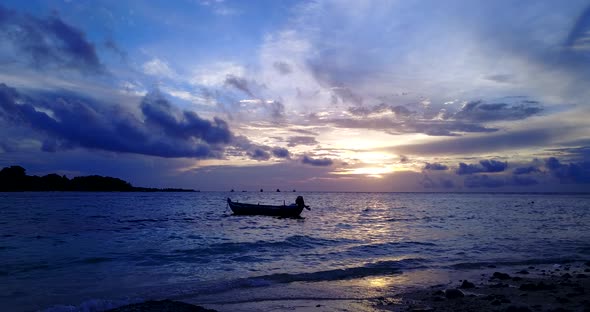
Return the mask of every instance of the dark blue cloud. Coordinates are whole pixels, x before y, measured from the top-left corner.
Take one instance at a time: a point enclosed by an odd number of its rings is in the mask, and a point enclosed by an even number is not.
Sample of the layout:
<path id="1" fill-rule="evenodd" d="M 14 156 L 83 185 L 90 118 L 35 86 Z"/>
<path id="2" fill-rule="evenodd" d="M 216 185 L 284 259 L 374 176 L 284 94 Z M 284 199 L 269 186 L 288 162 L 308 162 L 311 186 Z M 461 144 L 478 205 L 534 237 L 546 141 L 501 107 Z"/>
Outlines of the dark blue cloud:
<path id="1" fill-rule="evenodd" d="M 248 153 L 251 159 L 261 161 L 265 161 L 270 159 L 270 154 L 267 152 L 261 149 L 256 149 L 253 151 Z"/>
<path id="2" fill-rule="evenodd" d="M 478 173 L 491 173 L 500 172 L 504 171 L 507 167 L 507 162 L 502 162 L 494 160 L 481 160 L 480 165 L 472 164 L 459 163 L 459 167 L 456 172 L 456 174 L 461 175 L 466 175 Z"/>
<path id="3" fill-rule="evenodd" d="M 13 11 L 0 6 L 0 44 L 11 47 L 20 52 L 17 61 L 25 61 L 30 65 L 39 68 L 66 68 L 78 70 L 84 72 L 92 72 L 99 73 L 105 71 L 99 60 L 94 45 L 88 41 L 82 31 L 64 22 L 57 16 L 52 16 L 45 18 L 38 18 Z"/>
<path id="4" fill-rule="evenodd" d="M 540 113 L 543 109 L 534 102 L 528 101 L 523 101 L 517 104 L 497 103 L 485 103 L 481 101 L 473 101 L 464 105 L 461 109 L 450 118 L 457 120 L 465 120 L 475 122 L 484 122 L 510 120 L 521 120 Z"/>
<path id="5" fill-rule="evenodd" d="M 172 137 L 183 139 L 197 138 L 211 144 L 224 143 L 229 143 L 231 136 L 228 125 L 225 121 L 215 117 L 212 122 L 208 120 L 200 118 L 197 114 L 191 111 L 184 111 L 180 117 L 175 116 L 172 105 L 158 92 L 153 92 L 144 97 L 140 105 L 142 111 L 146 119 L 145 121 L 148 126 L 158 128 L 168 135 Z"/>
<path id="6" fill-rule="evenodd" d="M 585 184 L 590 183 L 590 161 L 585 161 L 577 163 L 562 164 L 556 157 L 551 157 L 546 160 L 545 165 L 552 175 L 560 180 L 561 183 L 572 183 Z"/>
<path id="7" fill-rule="evenodd" d="M 447 170 L 448 168 L 448 166 L 438 163 L 426 163 L 423 169 L 426 170 Z"/>
<path id="8" fill-rule="evenodd" d="M 539 184 L 538 180 L 532 177 L 528 177 L 516 175 L 509 177 L 505 177 L 501 176 L 497 177 L 493 177 L 486 175 L 473 175 L 471 176 L 467 176 L 464 181 L 464 186 L 470 188 L 496 188 L 506 186 L 530 186 Z"/>
<path id="9" fill-rule="evenodd" d="M 43 150 L 50 151 L 79 147 L 116 152 L 131 153 L 164 157 L 220 158 L 224 145 L 229 142 L 232 135 L 224 120 L 216 119 L 213 122 L 199 118 L 194 112 L 175 112 L 167 101 L 153 94 L 146 97 L 141 105 L 145 118 L 145 122 L 115 105 L 108 105 L 68 94 L 55 94 L 51 96 L 44 94 L 33 96 L 26 96 L 4 84 L 0 84 L 0 117 L 7 122 L 23 127 L 34 129 L 42 135 L 37 139 L 44 141 Z"/>
<path id="10" fill-rule="evenodd" d="M 459 167 L 456 171 L 457 174 L 460 175 L 464 175 L 478 173 L 483 172 L 484 169 L 481 167 L 477 165 L 471 164 L 459 163 Z"/>
<path id="11" fill-rule="evenodd" d="M 278 158 L 290 158 L 290 154 L 288 150 L 284 148 L 276 147 L 271 150 L 271 151 L 273 155 L 274 156 Z"/>
<path id="12" fill-rule="evenodd" d="M 503 162 L 494 160 L 481 160 L 480 163 L 485 169 L 485 172 L 500 172 L 504 171 L 507 167 L 507 162 Z"/>
<path id="13" fill-rule="evenodd" d="M 330 166 L 334 163 L 333 162 L 332 160 L 328 158 L 316 159 L 310 157 L 306 155 L 302 158 L 302 163 L 304 164 L 308 164 L 314 166 L 319 166 L 323 167 Z"/>
<path id="14" fill-rule="evenodd" d="M 520 167 L 516 168 L 513 170 L 513 174 L 518 175 L 520 175 L 534 173 L 540 172 L 539 168 L 538 168 L 534 166 L 530 166 L 526 167 Z"/>
<path id="15" fill-rule="evenodd" d="M 479 162 L 479 165 L 469 164 L 463 163 L 459 163 L 459 167 L 456 172 L 457 174 L 461 175 L 478 173 L 483 172 L 501 172 L 505 170 L 508 166 L 508 162 L 503 162 L 491 159 L 490 160 L 484 159 Z"/>
<path id="16" fill-rule="evenodd" d="M 566 47 L 570 48 L 574 48 L 578 42 L 584 45 L 584 42 L 580 42 L 588 39 L 588 32 L 590 29 L 590 5 L 580 15 L 576 21 L 567 38 L 565 44 Z"/>

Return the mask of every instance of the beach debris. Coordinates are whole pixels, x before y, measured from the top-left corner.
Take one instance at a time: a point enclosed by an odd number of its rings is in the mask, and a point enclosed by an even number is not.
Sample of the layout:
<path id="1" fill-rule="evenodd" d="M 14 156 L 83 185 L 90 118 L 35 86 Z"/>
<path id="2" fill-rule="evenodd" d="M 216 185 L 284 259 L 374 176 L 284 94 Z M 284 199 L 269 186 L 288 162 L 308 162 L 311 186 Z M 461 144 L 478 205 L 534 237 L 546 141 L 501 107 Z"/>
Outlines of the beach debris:
<path id="1" fill-rule="evenodd" d="M 445 297 L 448 299 L 452 299 L 461 298 L 465 296 L 463 292 L 461 290 L 457 289 L 449 289 L 445 290 Z"/>
<path id="2" fill-rule="evenodd" d="M 557 303 L 563 304 L 571 302 L 571 300 L 567 298 L 560 297 L 556 297 L 555 299 Z"/>
<path id="3" fill-rule="evenodd" d="M 516 306 L 510 305 L 512 306 L 507 307 L 505 311 L 506 312 L 531 312 L 533 311 L 529 308 L 525 306 Z"/>
<path id="4" fill-rule="evenodd" d="M 475 288 L 475 284 L 471 282 L 470 282 L 467 280 L 463 280 L 463 281 L 460 287 L 458 288 L 463 289 L 468 289 Z"/>
<path id="5" fill-rule="evenodd" d="M 502 280 L 507 280 L 511 278 L 509 274 L 498 272 L 494 272 L 492 276 L 492 278 L 494 278 Z"/>
<path id="6" fill-rule="evenodd" d="M 534 291 L 547 290 L 551 290 L 555 289 L 555 285 L 549 284 L 545 284 L 544 282 L 540 282 L 536 284 L 534 283 L 528 283 L 522 284 L 519 288 L 520 290 L 527 291 Z"/>

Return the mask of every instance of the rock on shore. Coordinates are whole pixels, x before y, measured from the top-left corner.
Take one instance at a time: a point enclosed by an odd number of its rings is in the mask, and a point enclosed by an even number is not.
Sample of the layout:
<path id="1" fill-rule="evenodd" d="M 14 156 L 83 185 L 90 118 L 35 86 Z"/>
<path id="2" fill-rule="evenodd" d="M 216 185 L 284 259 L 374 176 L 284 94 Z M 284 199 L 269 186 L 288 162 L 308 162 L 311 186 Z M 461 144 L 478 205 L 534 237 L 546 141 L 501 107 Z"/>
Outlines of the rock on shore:
<path id="1" fill-rule="evenodd" d="M 104 312 L 217 312 L 216 310 L 208 309 L 190 304 L 182 302 L 169 300 L 162 300 L 160 301 L 149 301 L 141 303 L 133 304 L 128 305 L 106 311 Z"/>

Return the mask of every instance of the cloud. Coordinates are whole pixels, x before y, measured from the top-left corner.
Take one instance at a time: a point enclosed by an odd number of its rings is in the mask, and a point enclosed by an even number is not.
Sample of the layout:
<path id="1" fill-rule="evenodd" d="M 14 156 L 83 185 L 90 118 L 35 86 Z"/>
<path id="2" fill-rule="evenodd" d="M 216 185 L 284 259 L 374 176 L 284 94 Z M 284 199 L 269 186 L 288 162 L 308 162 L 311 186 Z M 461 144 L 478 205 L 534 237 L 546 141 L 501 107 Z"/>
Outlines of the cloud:
<path id="1" fill-rule="evenodd" d="M 18 61 L 24 61 L 35 68 L 50 69 L 58 69 L 63 68 L 72 69 L 83 72 L 103 73 L 104 69 L 99 59 L 94 45 L 87 40 L 85 34 L 80 30 L 64 22 L 57 16 L 52 16 L 45 18 L 38 18 L 13 11 L 0 6 L 0 42 L 7 48 L 11 48 L 15 50 L 12 55 L 18 55 Z"/>
<path id="2" fill-rule="evenodd" d="M 499 74 L 495 75 L 490 75 L 485 77 L 485 79 L 499 83 L 507 83 L 509 82 L 514 78 L 510 75 L 502 74 Z"/>
<path id="3" fill-rule="evenodd" d="M 450 189 L 455 187 L 455 183 L 452 180 L 440 177 L 437 182 L 427 175 L 424 175 L 422 179 L 419 183 L 421 185 L 425 188 L 432 189 L 439 188 Z"/>
<path id="4" fill-rule="evenodd" d="M 375 114 L 381 114 L 389 111 L 394 113 L 395 117 L 402 118 L 410 116 L 416 112 L 410 111 L 407 107 L 400 105 L 395 106 L 393 105 L 388 105 L 384 103 L 380 103 L 380 104 L 372 106 L 354 106 L 349 108 L 348 112 L 355 116 L 367 116 Z"/>
<path id="5" fill-rule="evenodd" d="M 507 162 L 502 162 L 494 160 L 481 160 L 479 165 L 459 163 L 459 167 L 456 171 L 456 174 L 461 175 L 468 175 L 476 173 L 484 173 L 482 172 L 490 173 L 503 172 L 507 167 Z"/>
<path id="6" fill-rule="evenodd" d="M 458 136 L 462 133 L 481 133 L 494 132 L 499 129 L 489 128 L 479 125 L 457 121 L 439 120 L 398 120 L 391 118 L 376 117 L 378 118 L 335 118 L 323 120 L 318 120 L 318 122 L 327 123 L 340 128 L 354 128 L 378 130 L 393 134 L 408 134 L 421 133 L 433 136 Z"/>
<path id="7" fill-rule="evenodd" d="M 141 110 L 146 118 L 145 122 L 147 126 L 159 129 L 171 137 L 183 139 L 199 139 L 209 144 L 216 144 L 221 143 L 225 144 L 229 143 L 231 136 L 228 125 L 223 119 L 215 118 L 211 121 L 201 118 L 195 113 L 191 111 L 176 112 L 171 104 L 158 92 L 152 92 L 144 97 L 140 105 Z"/>
<path id="8" fill-rule="evenodd" d="M 389 148 L 393 152 L 414 155 L 434 155 L 451 154 L 460 155 L 481 153 L 497 151 L 505 151 L 521 149 L 532 147 L 547 147 L 556 139 L 568 133 L 571 130 L 567 128 L 549 130 L 545 128 L 532 129 L 513 131 L 474 137 L 462 137 L 421 144 L 402 145 Z"/>
<path id="9" fill-rule="evenodd" d="M 231 62 L 227 62 L 215 62 L 205 67 L 197 68 L 193 73 L 191 78 L 189 79 L 191 84 L 207 87 L 219 87 L 224 85 L 227 77 L 243 77 L 246 71 L 245 68 L 238 64 Z"/>
<path id="10" fill-rule="evenodd" d="M 278 147 L 276 147 L 271 150 L 271 151 L 273 155 L 274 156 L 278 158 L 290 158 L 290 154 L 288 150 L 284 148 Z"/>
<path id="11" fill-rule="evenodd" d="M 486 175 L 476 175 L 472 176 L 467 176 L 464 181 L 464 186 L 470 188 L 480 188 L 484 187 L 489 188 L 495 188 L 505 186 L 506 184 L 505 180 L 500 178 L 493 178 Z"/>
<path id="12" fill-rule="evenodd" d="M 107 38 L 103 43 L 104 47 L 116 54 L 120 57 L 122 61 L 126 61 L 128 56 L 127 57 L 127 53 L 111 38 Z"/>
<path id="13" fill-rule="evenodd" d="M 176 111 L 169 102 L 156 92 L 147 95 L 142 101 L 140 107 L 145 119 L 140 119 L 117 105 L 107 105 L 72 94 L 64 93 L 43 93 L 27 96 L 4 84 L 0 84 L 0 117 L 6 121 L 24 128 L 31 128 L 41 135 L 37 139 L 44 141 L 43 148 L 47 150 L 69 149 L 77 147 L 115 152 L 139 154 L 166 157 L 218 158 L 222 156 L 223 148 L 229 142 L 232 135 L 225 121 L 216 118 L 212 121 L 201 119 L 196 113 L 188 111 Z"/>
<path id="14" fill-rule="evenodd" d="M 341 102 L 346 103 L 351 103 L 357 105 L 362 105 L 363 101 L 363 98 L 359 95 L 352 91 L 350 88 L 346 87 L 332 87 L 331 90 L 333 94 L 333 101 L 335 105 L 338 101 L 338 98 Z"/>
<path id="15" fill-rule="evenodd" d="M 577 163 L 562 164 L 556 157 L 551 157 L 546 160 L 545 165 L 552 175 L 560 180 L 561 183 L 570 183 L 585 184 L 590 183 L 590 161 L 585 161 Z"/>
<path id="16" fill-rule="evenodd" d="M 260 161 L 265 161 L 270 159 L 270 154 L 267 152 L 261 149 L 258 149 L 258 148 L 251 152 L 247 152 L 251 159 L 252 159 Z"/>
<path id="17" fill-rule="evenodd" d="M 465 120 L 475 122 L 485 122 L 511 120 L 521 120 L 540 113 L 543 109 L 539 106 L 529 101 L 524 101 L 518 104 L 494 103 L 489 104 L 481 101 L 473 101 L 467 103 L 456 113 L 449 118 L 459 120 Z"/>
<path id="18" fill-rule="evenodd" d="M 517 175 L 513 175 L 512 178 L 511 184 L 517 186 L 528 186 L 535 185 L 539 184 L 539 181 L 536 179 L 532 177 L 528 177 Z"/>
<path id="19" fill-rule="evenodd" d="M 426 163 L 423 169 L 426 170 L 447 170 L 448 168 L 448 166 L 438 163 Z"/>
<path id="20" fill-rule="evenodd" d="M 177 76 L 175 72 L 171 69 L 167 62 L 162 60 L 158 58 L 154 58 L 147 62 L 142 65 L 143 72 L 149 75 L 168 78 L 173 78 Z"/>
<path id="21" fill-rule="evenodd" d="M 249 84 L 247 80 L 243 78 L 232 75 L 228 75 L 225 79 L 224 84 L 232 87 L 243 92 L 249 96 L 251 97 L 255 97 L 249 86 Z"/>
<path id="22" fill-rule="evenodd" d="M 577 19 L 566 40 L 564 46 L 576 50 L 590 50 L 590 6 L 588 6 Z"/>
<path id="23" fill-rule="evenodd" d="M 294 137 L 289 137 L 287 141 L 289 147 L 294 147 L 300 145 L 318 145 L 318 141 L 314 138 L 316 137 L 306 136 L 292 136 Z"/>
<path id="24" fill-rule="evenodd" d="M 327 158 L 315 159 L 305 155 L 302 159 L 302 163 L 304 164 L 308 164 L 313 166 L 317 166 L 324 167 L 330 166 L 334 163 L 333 162 L 331 159 Z"/>
<path id="25" fill-rule="evenodd" d="M 487 175 L 475 175 L 471 176 L 467 176 L 464 181 L 464 186 L 470 188 L 495 188 L 507 186 L 532 186 L 541 183 L 536 179 L 532 177 L 527 177 L 516 175 L 511 176 L 513 177 L 491 177 Z"/>
<path id="26" fill-rule="evenodd" d="M 270 100 L 272 101 L 267 101 L 266 100 L 265 105 L 268 111 L 270 112 L 271 118 L 275 119 L 275 120 L 284 118 L 285 116 L 285 108 L 282 102 L 275 100 Z"/>
<path id="27" fill-rule="evenodd" d="M 481 160 L 480 163 L 485 169 L 485 172 L 500 172 L 504 171 L 507 167 L 507 162 L 503 162 L 494 160 Z"/>
<path id="28" fill-rule="evenodd" d="M 273 67 L 282 75 L 287 75 L 291 73 L 293 71 L 291 67 L 288 63 L 280 61 L 276 61 L 273 63 Z"/>
<path id="29" fill-rule="evenodd" d="M 477 173 L 484 172 L 484 168 L 481 167 L 477 165 L 471 164 L 459 163 L 459 167 L 456 171 L 456 174 L 461 175 L 465 175 Z"/>
<path id="30" fill-rule="evenodd" d="M 538 168 L 534 166 L 529 166 L 527 167 L 518 167 L 513 170 L 513 174 L 518 175 L 522 175 L 527 174 L 540 172 L 539 168 Z"/>

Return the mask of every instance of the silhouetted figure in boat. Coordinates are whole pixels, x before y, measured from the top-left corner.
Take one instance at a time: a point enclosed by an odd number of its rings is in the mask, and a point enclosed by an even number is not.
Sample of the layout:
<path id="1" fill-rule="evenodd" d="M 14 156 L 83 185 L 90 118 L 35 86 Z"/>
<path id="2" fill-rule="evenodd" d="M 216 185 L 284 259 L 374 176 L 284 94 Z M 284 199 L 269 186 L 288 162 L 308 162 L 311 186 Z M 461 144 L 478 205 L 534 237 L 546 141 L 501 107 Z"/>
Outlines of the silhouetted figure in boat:
<path id="1" fill-rule="evenodd" d="M 305 205 L 304 200 L 302 196 L 299 196 L 297 197 L 295 202 L 298 207 L 302 207 L 307 209 L 310 210 L 309 206 Z"/>
<path id="2" fill-rule="evenodd" d="M 281 192 L 280 189 L 277 189 L 276 192 Z"/>
<path id="3" fill-rule="evenodd" d="M 260 192 L 263 192 L 263 189 L 260 189 Z"/>

